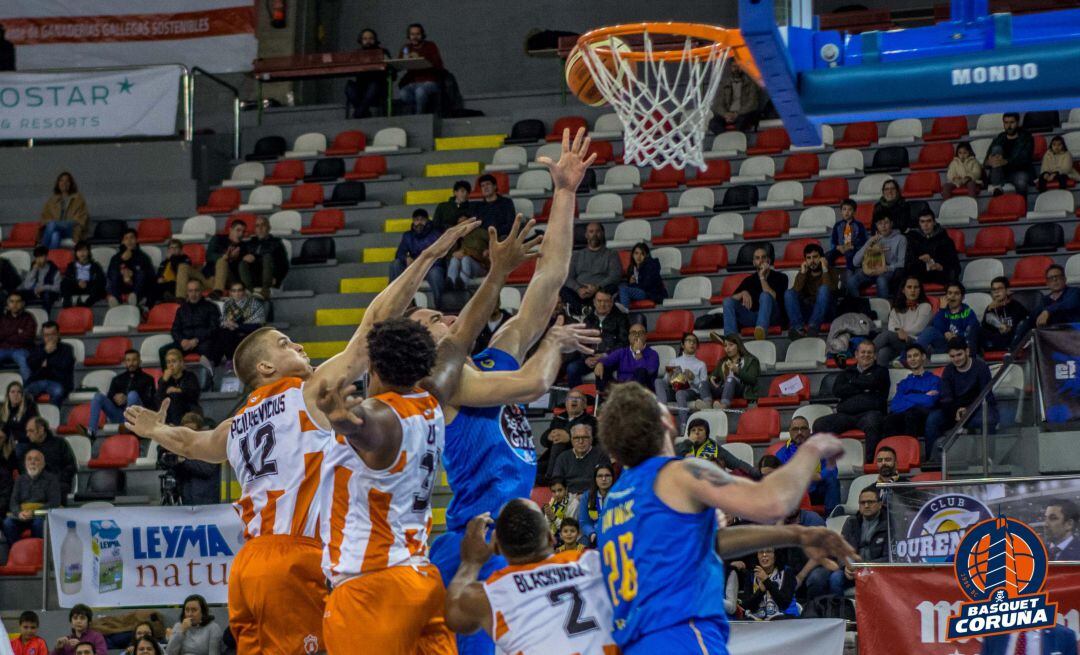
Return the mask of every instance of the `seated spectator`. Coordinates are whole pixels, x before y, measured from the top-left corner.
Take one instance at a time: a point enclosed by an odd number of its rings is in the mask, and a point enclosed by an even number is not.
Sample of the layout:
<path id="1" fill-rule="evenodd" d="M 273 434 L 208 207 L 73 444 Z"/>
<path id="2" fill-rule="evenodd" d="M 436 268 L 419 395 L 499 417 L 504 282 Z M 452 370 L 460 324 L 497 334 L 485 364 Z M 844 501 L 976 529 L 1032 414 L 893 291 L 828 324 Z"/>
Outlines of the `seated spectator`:
<path id="1" fill-rule="evenodd" d="M 890 218 L 892 229 L 902 234 L 912 227 L 911 222 L 910 210 L 906 200 L 902 195 L 899 184 L 896 180 L 889 178 L 882 185 L 882 195 L 874 204 L 872 216 L 871 231 L 875 233 L 879 230 L 878 225 L 879 219 L 886 216 Z"/>
<path id="2" fill-rule="evenodd" d="M 269 300 L 272 288 L 281 288 L 289 268 L 289 259 L 281 238 L 270 234 L 270 224 L 267 216 L 260 216 L 255 220 L 253 236 L 244 241 L 241 259 L 238 265 L 239 276 L 245 287 L 265 300 Z"/>
<path id="3" fill-rule="evenodd" d="M 818 556 L 812 550 L 810 554 L 798 547 L 787 547 L 777 551 L 777 560 L 785 563 L 795 573 L 796 597 L 801 600 L 811 601 L 828 593 L 828 581 L 830 573 L 840 568 L 836 561 L 826 556 Z M 826 528 L 826 521 L 816 512 L 804 509 L 797 509 L 783 521 L 784 525 L 798 525 L 803 527 Z"/>
<path id="4" fill-rule="evenodd" d="M 430 67 L 407 71 L 399 82 L 400 90 L 400 98 L 404 104 L 404 114 L 434 113 L 439 105 L 440 93 L 440 83 L 444 67 L 439 50 L 435 43 L 427 40 L 424 28 L 418 22 L 408 26 L 407 35 L 408 41 L 400 50 L 399 57 L 412 59 L 421 58 L 429 63 Z"/>
<path id="5" fill-rule="evenodd" d="M 951 363 L 942 372 L 938 407 L 931 412 L 926 421 L 925 438 L 925 451 L 931 460 L 940 461 L 942 450 L 934 448 L 940 436 L 966 418 L 967 408 L 991 382 L 992 377 L 988 366 L 982 359 L 972 356 L 969 346 L 964 339 L 958 337 L 948 342 L 948 352 Z M 999 414 L 994 394 L 990 390 L 985 399 L 987 418 L 987 433 L 995 433 L 999 420 Z M 966 421 L 965 428 L 980 430 L 983 426 L 983 411 L 980 407 Z"/>
<path id="6" fill-rule="evenodd" d="M 892 301 L 892 306 L 888 316 L 886 328 L 875 337 L 873 342 L 877 352 L 877 362 L 882 366 L 887 366 L 897 357 L 902 355 L 910 344 L 916 343 L 919 336 L 930 323 L 932 308 L 918 279 L 914 277 L 908 277 Z"/>
<path id="7" fill-rule="evenodd" d="M 106 415 L 108 422 L 124 423 L 124 410 L 129 406 L 155 407 L 155 383 L 153 377 L 142 369 L 140 353 L 134 349 L 130 349 L 125 352 L 123 364 L 125 371 L 114 376 L 106 393 L 95 393 L 91 401 L 89 420 L 86 429 L 86 435 L 92 439 L 96 437 L 97 428 L 102 411 Z"/>
<path id="8" fill-rule="evenodd" d="M 947 343 L 956 337 L 963 337 L 973 349 L 978 351 L 979 321 L 975 311 L 962 302 L 967 289 L 959 282 L 952 282 L 947 285 L 943 305 L 933 316 L 930 323 L 918 336 L 917 342 L 930 352 L 944 352 Z"/>
<path id="9" fill-rule="evenodd" d="M 59 638 L 53 651 L 52 655 L 85 655 L 78 650 L 82 644 L 93 644 L 93 652 L 87 655 L 107 655 L 107 644 L 103 635 L 99 632 L 90 628 L 93 616 L 92 610 L 87 606 L 81 603 L 73 606 L 69 613 L 69 621 L 72 631 L 65 637 Z"/>
<path id="10" fill-rule="evenodd" d="M 154 639 L 148 636 L 144 636 L 133 640 L 132 646 L 129 647 L 131 655 L 164 655 L 161 645 Z"/>
<path id="11" fill-rule="evenodd" d="M 847 288 L 849 295 L 856 297 L 860 295 L 863 288 L 871 283 L 876 284 L 878 298 L 891 298 L 898 278 L 903 275 L 906 262 L 907 239 L 897 231 L 893 230 L 893 222 L 887 214 L 876 218 L 875 225 L 877 231 L 855 255 L 854 262 L 857 269 L 848 277 Z"/>
<path id="12" fill-rule="evenodd" d="M 61 284 L 63 276 L 56 265 L 48 259 L 48 248 L 39 245 L 34 248 L 33 257 L 30 268 L 24 276 L 18 288 L 26 302 L 40 304 L 48 314 L 52 307 L 60 296 Z"/>
<path id="13" fill-rule="evenodd" d="M 233 281 L 240 279 L 239 268 L 244 252 L 243 235 L 246 227 L 242 220 L 236 219 L 231 222 L 226 233 L 212 236 L 208 244 L 206 252 L 206 264 L 203 269 L 204 279 L 212 278 L 211 286 L 213 291 L 211 298 L 215 300 L 220 299 L 224 294 L 224 289 Z"/>
<path id="14" fill-rule="evenodd" d="M 862 341 L 858 346 L 855 353 L 856 364 L 841 371 L 834 384 L 833 393 L 840 399 L 835 409 L 835 414 L 824 416 L 816 420 L 812 429 L 816 432 L 828 432 L 840 435 L 850 430 L 857 429 L 865 432 L 865 449 L 868 461 L 881 437 L 882 421 L 885 414 L 890 382 L 887 370 L 875 361 L 876 349 L 871 341 Z"/>
<path id="15" fill-rule="evenodd" d="M 570 502 L 569 494 L 565 482 L 560 479 L 555 479 L 550 482 L 551 499 L 544 505 L 542 509 L 545 515 L 548 520 L 552 536 L 558 539 L 561 526 L 566 517 L 566 512 Z"/>
<path id="16" fill-rule="evenodd" d="M 600 330 L 601 342 L 596 346 L 594 354 L 586 357 L 576 353 L 568 357 L 566 367 L 568 386 L 573 387 L 579 386 L 586 371 L 593 370 L 607 355 L 628 345 L 630 324 L 627 314 L 615 306 L 612 294 L 604 290 L 599 290 L 594 297 L 594 311 L 585 317 L 583 322 L 587 328 Z"/>
<path id="17" fill-rule="evenodd" d="M 496 307 L 474 343 L 472 354 L 476 355 L 489 347 L 491 340 L 501 327 L 515 315 L 508 310 Z"/>
<path id="18" fill-rule="evenodd" d="M 231 361 L 236 348 L 243 339 L 252 332 L 265 325 L 267 318 L 267 302 L 259 297 L 248 293 L 243 282 L 234 282 L 230 287 L 230 296 L 224 303 L 220 325 L 212 341 L 216 348 L 212 360 L 215 364 L 223 358 Z"/>
<path id="19" fill-rule="evenodd" d="M 0 430 L 17 442 L 26 442 L 26 428 L 28 423 L 33 417 L 38 416 L 38 409 L 33 398 L 25 394 L 22 382 L 18 381 L 12 381 L 7 385 L 3 402 L 0 402 Z"/>
<path id="20" fill-rule="evenodd" d="M 822 460 L 819 466 L 819 470 L 808 490 L 811 500 L 815 504 L 821 504 L 825 506 L 825 513 L 830 514 L 835 506 L 841 503 L 841 492 L 839 478 L 839 472 L 834 462 Z M 811 436 L 811 427 L 806 417 L 798 416 L 792 418 L 789 424 L 789 439 L 776 453 L 777 458 L 782 464 L 792 460 L 799 447 Z"/>
<path id="21" fill-rule="evenodd" d="M 586 548 L 580 541 L 581 537 L 581 525 L 579 520 L 571 516 L 566 516 L 561 523 L 555 552 L 575 551 L 580 552 Z"/>
<path id="22" fill-rule="evenodd" d="M 579 511 L 578 520 L 581 530 L 580 541 L 589 548 L 596 548 L 599 523 L 599 519 L 605 505 L 607 496 L 616 479 L 613 467 L 609 465 L 600 465 L 594 470 L 592 487 L 579 502 Z M 564 521 L 563 527 L 567 526 Z"/>
<path id="23" fill-rule="evenodd" d="M 759 381 L 761 370 L 760 361 L 746 349 L 739 334 L 726 334 L 722 339 L 725 354 L 717 363 L 709 378 L 710 392 L 713 408 L 728 409 L 736 398 L 741 398 L 751 402 L 756 401 L 760 394 Z M 705 405 L 698 408 L 704 409 Z"/>
<path id="24" fill-rule="evenodd" d="M 757 565 L 746 577 L 740 602 L 748 617 L 757 620 L 772 620 L 780 618 L 798 617 L 802 610 L 794 599 L 797 584 L 795 573 L 787 566 L 777 566 L 775 549 L 765 548 L 757 552 Z"/>
<path id="25" fill-rule="evenodd" d="M 1062 189 L 1066 188 L 1069 180 L 1080 181 L 1080 173 L 1075 170 L 1072 156 L 1068 151 L 1063 138 L 1059 135 L 1052 137 L 1049 147 L 1042 159 L 1037 187 L 1040 192 L 1045 191 L 1049 183 L 1056 182 Z"/>
<path id="26" fill-rule="evenodd" d="M 897 456 L 895 450 L 888 446 L 881 446 L 877 451 L 874 460 L 878 467 L 878 476 L 874 484 L 898 482 L 902 479 L 897 469 Z M 879 490 L 883 492 L 886 490 Z"/>
<path id="27" fill-rule="evenodd" d="M 983 167 L 988 179 L 988 190 L 997 195 L 1009 190 L 1005 185 L 1011 185 L 1013 191 L 1022 195 L 1026 195 L 1028 185 L 1034 176 L 1032 161 L 1034 150 L 1034 140 L 1030 133 L 1020 128 L 1020 118 L 1018 113 L 1009 112 L 1002 115 L 1004 131 L 996 136 L 988 148 Z"/>
<path id="28" fill-rule="evenodd" d="M 565 481 L 569 494 L 580 495 L 587 491 L 593 483 L 593 473 L 598 466 L 611 464 L 607 456 L 599 447 L 594 447 L 594 423 L 582 422 L 574 425 L 570 430 L 571 448 L 561 454 L 555 462 L 552 477 Z"/>
<path id="29" fill-rule="evenodd" d="M 29 528 L 32 537 L 39 538 L 43 536 L 45 516 L 34 516 L 34 511 L 61 507 L 61 488 L 57 477 L 45 470 L 45 458 L 41 451 L 35 448 L 29 448 L 25 453 L 23 460 L 24 465 L 22 473 L 15 482 L 2 528 L 7 544 L 12 545 L 21 538 L 22 533 Z"/>
<path id="30" fill-rule="evenodd" d="M 593 222 L 586 225 L 586 248 L 573 250 L 569 272 L 565 285 L 559 293 L 570 315 L 581 316 L 586 305 L 590 307 L 596 292 L 602 289 L 612 294 L 616 292 L 622 276 L 622 265 L 617 252 L 606 247 L 605 229 L 601 224 Z"/>
<path id="31" fill-rule="evenodd" d="M 649 300 L 659 305 L 667 296 L 667 290 L 662 279 L 659 261 L 652 257 L 648 244 L 641 241 L 632 248 L 630 263 L 625 276 L 626 281 L 619 285 L 619 299 L 623 307 L 630 309 L 632 301 L 641 300 Z"/>
<path id="32" fill-rule="evenodd" d="M 689 420 L 687 431 L 687 439 L 678 441 L 675 446 L 675 453 L 677 457 L 694 457 L 715 462 L 729 472 L 736 472 L 753 479 L 760 479 L 761 474 L 751 463 L 745 462 L 717 444 L 709 435 L 710 428 L 707 421 L 700 418 Z"/>
<path id="33" fill-rule="evenodd" d="M 881 499 L 881 494 L 875 485 L 870 485 L 859 493 L 859 512 L 844 524 L 841 535 L 857 552 L 864 563 L 889 561 L 888 516 Z M 830 574 L 829 582 L 830 594 L 837 596 L 843 596 L 845 590 L 855 585 L 855 569 L 848 563 Z"/>
<path id="34" fill-rule="evenodd" d="M 35 318 L 25 310 L 25 304 L 22 294 L 16 291 L 9 295 L 5 304 L 5 310 L 0 317 L 0 364 L 10 361 L 15 363 L 23 379 L 29 378 L 31 372 L 28 363 L 29 352 L 33 348 L 37 329 L 37 323 Z"/>
<path id="35" fill-rule="evenodd" d="M 471 184 L 465 180 L 457 180 L 453 186 L 453 195 L 447 200 L 442 202 L 437 205 L 432 216 L 432 221 L 436 229 L 443 232 L 458 224 L 463 217 L 470 218 L 474 216 L 475 208 L 474 203 L 468 199 L 472 191 Z"/>
<path id="36" fill-rule="evenodd" d="M 145 638 L 157 645 L 157 641 L 153 638 L 154 628 L 151 623 L 145 621 L 137 624 L 132 632 L 132 637 L 131 644 L 125 650 L 125 655 L 131 655 L 136 654 L 138 643 L 141 639 Z M 155 655 L 160 655 L 160 653 L 155 653 Z"/>
<path id="37" fill-rule="evenodd" d="M 990 288 L 991 302 L 987 307 L 980 328 L 979 342 L 985 351 L 1001 351 L 1008 350 L 1017 337 L 1018 331 L 1029 315 L 1027 308 L 1011 296 L 1009 279 L 1003 275 L 992 279 Z"/>
<path id="38" fill-rule="evenodd" d="M 731 129 L 746 132 L 754 131 L 760 118 L 761 89 L 750 79 L 736 62 L 731 61 L 727 72 L 720 83 L 720 87 L 712 106 L 712 118 L 708 125 L 710 133 L 719 134 Z"/>
<path id="39" fill-rule="evenodd" d="M 485 233 L 488 227 L 495 227 L 500 238 L 504 238 L 511 231 L 516 214 L 515 206 L 512 199 L 499 195 L 496 181 L 493 176 L 487 174 L 479 176 L 478 183 L 482 196 L 482 200 L 471 204 L 474 217 L 481 220 L 481 227 Z"/>
<path id="40" fill-rule="evenodd" d="M 656 380 L 654 387 L 658 401 L 665 405 L 673 394 L 678 408 L 677 427 L 681 430 L 686 418 L 690 401 L 700 399 L 708 403 L 712 401 L 708 380 L 708 372 L 704 362 L 695 355 L 699 344 L 698 337 L 691 332 L 683 335 L 681 343 L 682 353 L 667 364 L 665 374 Z"/>
<path id="41" fill-rule="evenodd" d="M 430 223 L 427 211 L 423 209 L 415 209 L 412 216 L 412 223 L 410 231 L 403 234 L 395 255 L 395 259 L 390 263 L 389 278 L 392 281 L 402 274 L 408 265 L 439 238 L 440 232 Z M 445 262 L 440 260 L 433 265 L 425 278 L 431 290 L 436 307 L 441 307 L 442 292 L 445 284 L 447 274 Z"/>
<path id="42" fill-rule="evenodd" d="M 959 280 L 961 269 L 955 245 L 948 233 L 937 222 L 932 210 L 926 208 L 920 214 L 917 228 L 907 232 L 906 275 L 916 277 L 924 284 L 934 283 L 943 285 Z"/>
<path id="43" fill-rule="evenodd" d="M 66 343 L 61 342 L 57 323 L 48 320 L 42 327 L 42 343 L 31 352 L 27 361 L 30 372 L 25 389 L 26 394 L 36 398 L 43 394 L 47 395 L 51 404 L 62 406 L 64 400 L 74 387 L 74 379 L 75 357 L 73 347 Z"/>
<path id="44" fill-rule="evenodd" d="M 846 199 L 841 202 L 839 219 L 833 227 L 830 238 L 831 250 L 825 255 L 830 267 L 835 267 L 839 258 L 844 256 L 846 268 L 850 271 L 855 271 L 854 256 L 860 250 L 867 240 L 867 233 L 865 227 L 856 218 L 857 203 L 850 199 Z"/>
<path id="45" fill-rule="evenodd" d="M 172 349 L 180 349 L 182 358 L 185 354 L 198 354 L 203 359 L 202 363 L 210 368 L 219 348 L 213 343 L 213 338 L 221 323 L 221 314 L 216 305 L 203 297 L 201 283 L 191 279 L 187 285 L 185 300 L 180 305 L 176 312 L 171 330 L 173 341 L 159 349 L 159 361 L 164 361 L 166 352 Z"/>
<path id="46" fill-rule="evenodd" d="M 39 624 L 38 615 L 32 611 L 23 611 L 19 617 L 19 635 L 9 641 L 14 655 L 48 655 L 49 649 L 44 639 L 37 635 Z"/>
<path id="47" fill-rule="evenodd" d="M 789 336 L 792 340 L 808 336 L 818 336 L 822 324 L 830 320 L 835 313 L 836 301 L 840 287 L 840 274 L 828 265 L 824 257 L 823 249 L 816 243 L 809 243 L 804 248 L 804 260 L 791 288 L 784 293 L 785 306 L 790 324 Z"/>
<path id="48" fill-rule="evenodd" d="M 69 307 L 76 305 L 82 307 L 89 307 L 106 298 L 106 275 L 100 264 L 93 259 L 91 249 L 88 243 L 83 240 L 75 244 L 73 261 L 69 263 L 61 281 L 61 294 L 63 298 L 63 307 Z"/>
<path id="49" fill-rule="evenodd" d="M 77 242 L 89 236 L 89 217 L 86 204 L 71 173 L 65 171 L 59 174 L 54 185 L 53 194 L 44 206 L 41 215 L 43 227 L 41 242 L 48 249 L 60 248 L 62 239 L 70 238 Z"/>
<path id="50" fill-rule="evenodd" d="M 168 351 L 164 358 L 165 366 L 162 374 L 159 380 L 155 396 L 159 404 L 166 399 L 171 400 L 166 415 L 166 423 L 170 425 L 178 425 L 182 417 L 189 412 L 199 410 L 198 403 L 200 395 L 200 388 L 197 377 L 190 371 L 184 368 L 183 356 L 180 350 L 173 348 Z"/>
<path id="51" fill-rule="evenodd" d="M 75 646 L 74 655 L 95 655 L 96 649 L 92 642 L 82 641 L 78 641 Z"/>
<path id="52" fill-rule="evenodd" d="M 386 101 L 387 87 L 387 78 L 383 71 L 377 70 L 358 72 L 354 78 L 348 81 L 345 86 L 346 108 L 352 107 L 351 118 L 356 119 L 367 118 L 373 115 L 382 115 Z M 364 28 L 357 37 L 357 42 L 361 51 L 381 51 L 384 59 L 390 59 L 391 55 L 380 43 L 377 34 L 374 29 Z"/>
<path id="53" fill-rule="evenodd" d="M 646 343 L 646 331 L 644 326 L 636 322 L 628 331 L 628 344 L 610 352 L 597 361 L 593 370 L 596 380 L 597 388 L 602 391 L 608 381 L 623 382 L 634 381 L 648 388 L 654 388 L 657 383 L 657 377 L 659 373 L 659 354 Z M 592 358 L 585 358 L 586 363 Z"/>
<path id="54" fill-rule="evenodd" d="M 582 392 L 572 388 L 567 394 L 564 403 L 564 412 L 554 416 L 547 430 L 541 434 L 540 443 L 544 450 L 538 461 L 538 482 L 541 486 L 550 485 L 555 462 L 564 451 L 570 449 L 570 431 L 573 426 L 579 423 L 590 423 L 595 434 L 596 420 L 592 415 L 587 413 L 588 400 Z"/>
<path id="55" fill-rule="evenodd" d="M 221 485 L 220 464 L 186 458 L 159 447 L 157 459 L 158 468 L 171 472 L 176 478 L 180 500 L 183 505 L 208 505 L 220 502 L 220 491 Z M 180 425 L 195 431 L 204 430 L 204 421 L 202 415 L 196 412 L 187 412 L 181 419 Z"/>
<path id="56" fill-rule="evenodd" d="M 27 444 L 17 444 L 16 450 L 18 458 L 24 461 L 25 453 L 32 449 L 40 451 L 43 455 L 45 463 L 45 470 L 56 477 L 60 485 L 62 505 L 72 490 L 78 466 L 72 449 L 67 439 L 54 435 L 47 421 L 39 416 L 31 419 L 27 426 Z"/>
<path id="57" fill-rule="evenodd" d="M 110 307 L 117 306 L 126 298 L 131 302 L 130 297 L 132 293 L 140 303 L 148 305 L 152 303 L 154 272 L 153 265 L 149 257 L 138 245 L 137 231 L 133 229 L 126 229 L 123 234 L 120 247 L 109 263 L 107 271 L 107 297 Z"/>
<path id="58" fill-rule="evenodd" d="M 208 280 L 201 271 L 193 267 L 190 257 L 183 252 L 183 243 L 177 239 L 170 239 L 165 256 L 157 271 L 157 284 L 156 297 L 162 300 L 176 300 L 184 297 L 188 280 L 193 279 L 201 283 L 204 289 L 209 290 L 213 288 L 213 280 Z"/>
<path id="59" fill-rule="evenodd" d="M 1046 285 L 1049 289 L 1049 293 L 1042 295 L 1035 308 L 1016 331 L 1016 339 L 1013 345 L 1014 349 L 1027 333 L 1034 327 L 1044 327 L 1080 321 L 1080 288 L 1067 286 L 1064 268 L 1056 263 L 1047 268 L 1045 275 Z"/>
<path id="60" fill-rule="evenodd" d="M 983 172 L 982 167 L 975 157 L 970 145 L 962 141 L 956 147 L 954 159 L 950 162 L 946 174 L 946 181 L 942 186 L 942 197 L 946 199 L 951 198 L 957 188 L 963 188 L 967 190 L 967 195 L 974 197 L 978 195 Z"/>
<path id="61" fill-rule="evenodd" d="M 486 229 L 474 229 L 467 234 L 459 241 L 458 245 L 447 260 L 447 267 L 446 272 L 448 284 L 453 288 L 460 290 L 464 290 L 470 282 L 481 279 L 486 276 L 490 267 L 488 233 Z M 469 217 L 463 216 L 458 219 L 462 223 L 473 219 Z"/>
<path id="62" fill-rule="evenodd" d="M 940 395 L 940 378 L 925 368 L 928 358 L 925 348 L 916 342 L 907 346 L 906 353 L 906 365 L 910 372 L 908 376 L 898 382 L 895 394 L 890 402 L 890 413 L 884 418 L 883 431 L 884 436 L 906 435 L 915 436 L 924 434 L 926 420 L 930 413 L 937 405 Z"/>
<path id="63" fill-rule="evenodd" d="M 783 299 L 788 285 L 788 279 L 786 275 L 772 268 L 772 262 L 766 249 L 760 246 L 754 252 L 753 258 L 754 272 L 742 281 L 731 296 L 723 301 L 723 318 L 725 335 L 738 334 L 741 327 L 754 326 L 754 338 L 758 340 L 765 339 L 769 326 L 780 325 Z"/>

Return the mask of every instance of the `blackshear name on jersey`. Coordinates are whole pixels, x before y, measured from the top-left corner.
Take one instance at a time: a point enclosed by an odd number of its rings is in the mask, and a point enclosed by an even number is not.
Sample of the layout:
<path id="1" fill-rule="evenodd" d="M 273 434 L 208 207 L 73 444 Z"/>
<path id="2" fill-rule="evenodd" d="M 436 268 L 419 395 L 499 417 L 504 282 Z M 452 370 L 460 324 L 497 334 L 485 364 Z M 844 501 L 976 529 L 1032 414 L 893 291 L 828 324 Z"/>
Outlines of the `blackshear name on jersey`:
<path id="1" fill-rule="evenodd" d="M 586 575 L 580 564 L 575 564 L 558 568 L 552 568 L 529 572 L 517 573 L 512 576 L 518 590 L 523 594 L 533 590 L 571 582 Z"/>

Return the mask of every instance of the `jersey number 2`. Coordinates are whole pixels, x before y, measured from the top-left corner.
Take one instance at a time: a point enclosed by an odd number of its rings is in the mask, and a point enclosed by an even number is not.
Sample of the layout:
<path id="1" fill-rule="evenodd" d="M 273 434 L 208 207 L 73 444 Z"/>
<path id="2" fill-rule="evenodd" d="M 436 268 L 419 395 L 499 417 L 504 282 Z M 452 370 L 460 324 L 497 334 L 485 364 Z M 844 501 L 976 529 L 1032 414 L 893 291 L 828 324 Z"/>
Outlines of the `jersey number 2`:
<path id="1" fill-rule="evenodd" d="M 583 617 L 584 607 L 584 602 L 577 588 L 573 586 L 568 586 L 555 589 L 549 592 L 548 597 L 553 606 L 561 604 L 569 600 L 571 604 L 564 626 L 566 633 L 571 637 L 594 630 L 599 628 L 598 622 L 592 617 Z"/>
<path id="2" fill-rule="evenodd" d="M 240 441 L 240 448 L 245 464 L 245 468 L 251 478 L 257 478 L 277 473 L 276 461 L 269 458 L 276 444 L 273 424 L 268 423 L 259 428 L 254 435 L 253 444 L 249 444 L 250 435 L 245 435 Z"/>

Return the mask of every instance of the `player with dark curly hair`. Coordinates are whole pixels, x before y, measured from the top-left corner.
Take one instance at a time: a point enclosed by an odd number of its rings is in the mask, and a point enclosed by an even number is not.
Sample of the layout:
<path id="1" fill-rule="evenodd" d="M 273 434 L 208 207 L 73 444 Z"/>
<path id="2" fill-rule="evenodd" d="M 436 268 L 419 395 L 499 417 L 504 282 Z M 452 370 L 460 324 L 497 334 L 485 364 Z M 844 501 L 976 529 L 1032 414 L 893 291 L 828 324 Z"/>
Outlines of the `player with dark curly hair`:
<path id="1" fill-rule="evenodd" d="M 374 325 L 367 338 L 372 371 L 384 382 L 390 386 L 409 387 L 430 374 L 436 363 L 436 350 L 434 341 L 429 331 L 415 322 L 405 318 L 395 318 Z"/>

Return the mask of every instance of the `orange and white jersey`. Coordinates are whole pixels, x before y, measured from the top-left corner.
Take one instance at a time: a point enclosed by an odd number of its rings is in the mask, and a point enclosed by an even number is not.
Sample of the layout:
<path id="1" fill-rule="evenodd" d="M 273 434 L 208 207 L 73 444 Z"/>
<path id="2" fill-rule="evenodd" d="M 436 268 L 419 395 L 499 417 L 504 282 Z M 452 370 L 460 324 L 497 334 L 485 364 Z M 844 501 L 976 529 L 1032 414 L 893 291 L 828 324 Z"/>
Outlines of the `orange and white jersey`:
<path id="1" fill-rule="evenodd" d="M 558 552 L 542 561 L 523 565 L 510 565 L 492 574 L 484 583 L 484 589 L 491 605 L 494 640 L 501 652 L 512 655 L 571 655 L 582 654 L 617 655 L 619 651 L 611 634 L 613 610 L 605 588 L 598 550 Z"/>
<path id="2" fill-rule="evenodd" d="M 396 566 L 427 563 L 427 542 L 432 523 L 430 501 L 445 440 L 445 422 L 443 412 L 437 400 L 425 391 L 417 389 L 408 394 L 386 393 L 372 397 L 389 406 L 396 414 L 401 424 L 402 438 L 399 453 L 393 465 L 383 470 L 370 469 L 346 441 L 340 437 L 333 456 L 327 461 L 328 470 L 324 475 L 333 480 L 329 515 L 323 518 L 323 568 L 327 578 L 336 586 L 347 579 Z"/>
<path id="3" fill-rule="evenodd" d="M 290 376 L 252 391 L 244 406 L 233 416 L 228 439 L 228 459 L 242 488 L 242 497 L 234 504 L 244 524 L 246 539 L 264 535 L 285 535 L 319 539 L 320 509 L 328 502 L 329 486 L 322 484 L 323 465 L 326 451 L 335 443 L 333 432 L 319 427 L 310 418 L 303 395 L 304 380 Z"/>

